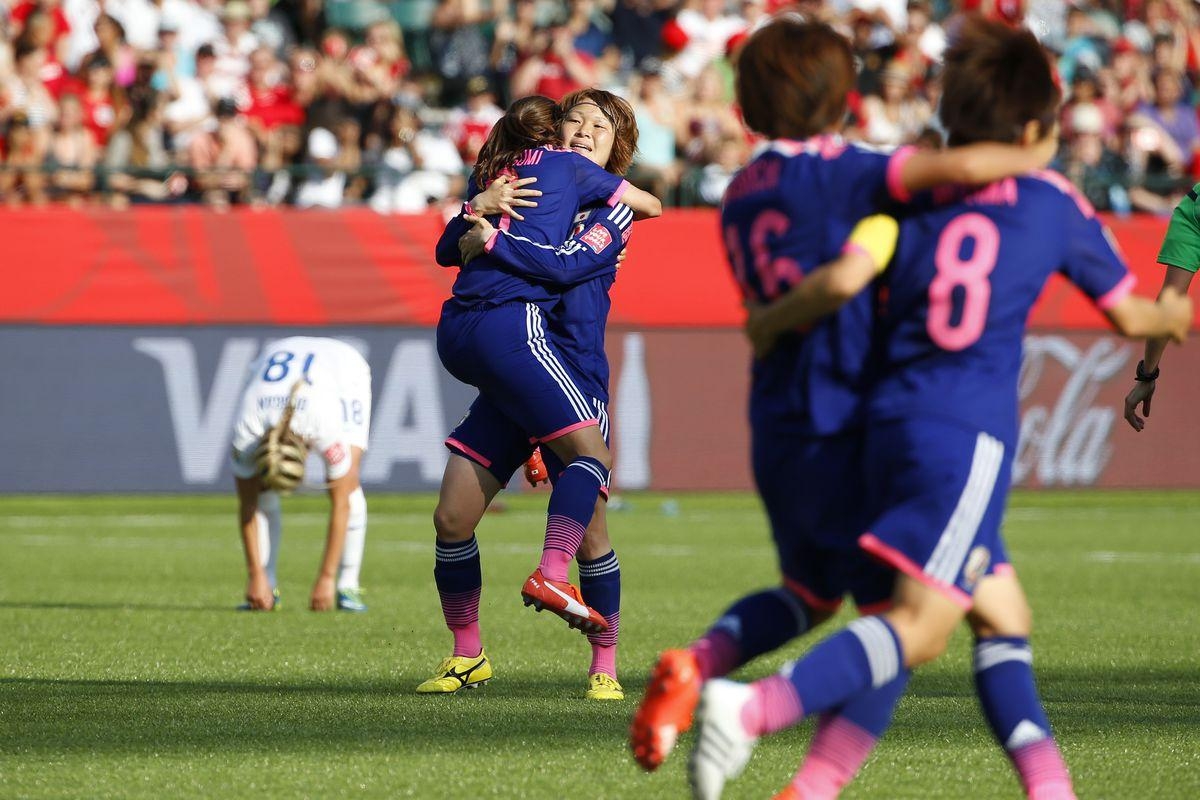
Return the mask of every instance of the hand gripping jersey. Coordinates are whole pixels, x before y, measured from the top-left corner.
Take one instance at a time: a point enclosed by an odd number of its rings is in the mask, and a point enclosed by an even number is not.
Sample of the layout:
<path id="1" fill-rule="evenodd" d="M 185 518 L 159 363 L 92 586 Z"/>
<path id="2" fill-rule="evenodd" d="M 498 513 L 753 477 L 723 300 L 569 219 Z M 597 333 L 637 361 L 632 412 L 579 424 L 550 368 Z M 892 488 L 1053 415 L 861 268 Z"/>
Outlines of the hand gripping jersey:
<path id="1" fill-rule="evenodd" d="M 837 257 L 855 224 L 893 199 L 908 199 L 899 180 L 901 166 L 912 150 L 900 150 L 890 156 L 846 143 L 836 137 L 820 136 L 802 142 L 775 141 L 768 144 L 732 179 L 721 209 L 722 235 L 728 259 L 744 299 L 764 304 L 780 296 L 815 268 Z M 872 311 L 870 293 L 864 292 L 837 312 L 806 330 L 786 334 L 766 357 L 754 363 L 750 411 L 752 424 L 803 435 L 832 435 L 860 423 L 867 358 L 870 351 Z"/>
<path id="2" fill-rule="evenodd" d="M 575 216 L 580 208 L 600 204 L 616 206 L 629 185 L 622 177 L 607 172 L 584 157 L 572 151 L 542 147 L 527 151 L 514 163 L 514 170 L 519 178 L 537 177 L 536 188 L 543 192 L 537 207 L 522 209 L 525 219 L 521 221 L 504 216 L 492 221 L 504 234 L 524 241 L 544 243 L 562 243 L 570 237 Z M 547 284 L 534 282 L 505 269 L 497 259 L 486 252 L 461 269 L 453 287 L 453 302 L 468 307 L 483 303 L 495 305 L 517 301 L 526 301 L 542 304 L 556 301 L 557 295 Z M 449 249 L 441 240 L 438 247 L 439 264 Z M 446 240 L 450 234 L 444 233 L 442 239 Z"/>
<path id="3" fill-rule="evenodd" d="M 1084 198 L 1059 173 L 1043 171 L 968 192 L 953 189 L 928 195 L 913 205 L 901 224 L 895 257 L 882 278 L 880 314 L 879 377 L 870 397 L 869 414 L 872 421 L 916 416 L 939 417 L 994 436 L 1011 451 L 1017 435 L 1017 388 L 1027 316 L 1050 274 L 1060 272 L 1105 310 L 1127 296 L 1134 283 L 1110 236 Z"/>
<path id="4" fill-rule="evenodd" d="M 267 343 L 259 357 L 250 365 L 233 434 L 233 472 L 239 478 L 251 478 L 255 475 L 254 453 L 264 434 L 279 421 L 295 382 L 307 377 L 308 383 L 300 391 L 290 427 L 325 461 L 327 481 L 345 476 L 351 468 L 351 446 L 367 448 L 371 407 L 370 371 L 367 363 L 353 347 L 337 340 L 313 337 L 291 337 Z"/>

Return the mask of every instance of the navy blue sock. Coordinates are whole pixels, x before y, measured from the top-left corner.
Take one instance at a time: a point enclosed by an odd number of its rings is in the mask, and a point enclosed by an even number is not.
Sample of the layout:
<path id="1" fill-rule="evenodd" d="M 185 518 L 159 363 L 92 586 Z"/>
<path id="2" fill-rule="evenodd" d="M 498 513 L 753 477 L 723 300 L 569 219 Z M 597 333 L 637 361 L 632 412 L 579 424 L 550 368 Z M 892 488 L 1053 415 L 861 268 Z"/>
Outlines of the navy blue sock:
<path id="1" fill-rule="evenodd" d="M 1019 745 L 1050 737 L 1050 726 L 1042 706 L 1035 683 L 1032 668 L 1032 653 L 1027 639 L 1020 637 L 995 637 L 977 640 L 974 655 L 974 667 L 977 692 L 983 712 L 993 733 L 1000 744 L 1011 752 L 1010 740 Z M 1014 733 L 1018 734 L 1014 742 Z"/>
<path id="2" fill-rule="evenodd" d="M 800 599 L 783 587 L 745 596 L 729 607 L 705 635 L 691 645 L 689 649 L 695 656 L 702 679 L 724 676 L 746 663 L 761 655 L 775 650 L 808 630 L 809 624 L 808 610 Z"/>
<path id="3" fill-rule="evenodd" d="M 482 582 L 480 557 L 476 539 L 473 534 L 470 539 L 460 542 L 450 542 L 436 541 L 434 575 L 446 624 L 453 634 L 455 642 L 453 656 L 475 656 L 482 650 L 478 621 L 478 614 Z"/>
<path id="4" fill-rule="evenodd" d="M 592 457 L 579 457 L 567 466 L 556 482 L 548 504 L 546 530 L 540 569 L 545 580 L 566 582 L 569 563 L 576 553 L 593 515 L 596 503 L 602 488 L 608 485 L 609 472 L 602 463 Z"/>
<path id="5" fill-rule="evenodd" d="M 911 672 L 902 668 L 895 678 L 878 688 L 854 697 L 834 713 L 872 735 L 878 740 L 890 725 L 896 706 L 906 690 Z"/>
<path id="6" fill-rule="evenodd" d="M 598 634 L 589 635 L 588 640 L 593 648 L 593 660 L 591 672 L 604 672 L 615 677 L 615 649 L 619 636 L 620 614 L 621 578 L 620 565 L 614 550 L 594 560 L 578 560 L 579 574 L 579 588 L 584 602 L 605 617 L 609 624 L 608 630 Z"/>
<path id="7" fill-rule="evenodd" d="M 818 644 L 804 657 L 782 673 L 792 683 L 804 717 L 849 704 L 859 696 L 892 683 L 902 671 L 903 659 L 899 641 L 890 625 L 882 617 L 872 616 L 853 621 L 844 629 Z"/>
<path id="8" fill-rule="evenodd" d="M 974 663 L 977 693 L 989 727 L 1010 758 L 1029 797 L 1074 798 L 1070 777 L 1038 695 L 1032 669 L 1032 651 L 1025 637 L 993 637 L 977 640 L 974 656 Z"/>

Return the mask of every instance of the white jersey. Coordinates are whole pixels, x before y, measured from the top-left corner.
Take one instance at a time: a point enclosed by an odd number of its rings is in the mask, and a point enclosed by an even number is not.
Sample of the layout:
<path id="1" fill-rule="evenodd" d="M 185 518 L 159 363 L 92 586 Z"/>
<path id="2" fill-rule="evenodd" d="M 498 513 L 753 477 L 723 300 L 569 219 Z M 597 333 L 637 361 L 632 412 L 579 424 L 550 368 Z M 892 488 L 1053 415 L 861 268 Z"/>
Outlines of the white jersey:
<path id="1" fill-rule="evenodd" d="M 268 342 L 260 356 L 251 364 L 242 393 L 239 412 L 233 433 L 233 472 L 239 478 L 251 478 L 255 475 L 254 453 L 263 437 L 280 419 L 293 386 L 300 380 L 308 379 L 299 392 L 290 426 L 325 463 L 326 481 L 333 481 L 346 475 L 351 467 L 351 447 L 367 448 L 371 404 L 370 371 L 364 358 L 350 345 L 334 339 L 298 336 Z"/>

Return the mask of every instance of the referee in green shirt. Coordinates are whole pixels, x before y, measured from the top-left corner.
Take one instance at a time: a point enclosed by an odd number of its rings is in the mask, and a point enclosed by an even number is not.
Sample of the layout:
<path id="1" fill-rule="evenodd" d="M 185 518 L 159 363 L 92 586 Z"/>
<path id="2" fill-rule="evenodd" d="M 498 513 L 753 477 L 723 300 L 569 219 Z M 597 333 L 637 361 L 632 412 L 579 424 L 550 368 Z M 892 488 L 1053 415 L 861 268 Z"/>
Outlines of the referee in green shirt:
<path id="1" fill-rule="evenodd" d="M 1197 184 L 1175 208 L 1156 262 L 1166 266 L 1162 290 L 1172 288 L 1185 295 L 1194 276 L 1200 265 L 1200 205 L 1198 201 L 1199 184 Z M 1159 365 L 1168 340 L 1164 338 L 1146 339 L 1144 358 L 1137 366 L 1134 386 L 1125 399 L 1124 417 L 1135 430 L 1141 432 L 1150 413 L 1151 403 L 1159 373 Z M 1140 404 L 1141 416 L 1137 413 Z"/>

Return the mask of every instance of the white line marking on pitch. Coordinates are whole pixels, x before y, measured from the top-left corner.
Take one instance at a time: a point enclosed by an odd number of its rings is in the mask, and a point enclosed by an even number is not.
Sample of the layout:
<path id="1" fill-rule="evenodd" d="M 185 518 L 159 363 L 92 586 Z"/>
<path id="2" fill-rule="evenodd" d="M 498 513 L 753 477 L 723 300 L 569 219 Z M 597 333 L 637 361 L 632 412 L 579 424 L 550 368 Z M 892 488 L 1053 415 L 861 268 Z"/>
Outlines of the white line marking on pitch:
<path id="1" fill-rule="evenodd" d="M 1175 553 L 1096 551 L 1085 553 L 1086 560 L 1102 563 L 1141 564 L 1200 564 L 1200 553 Z"/>

